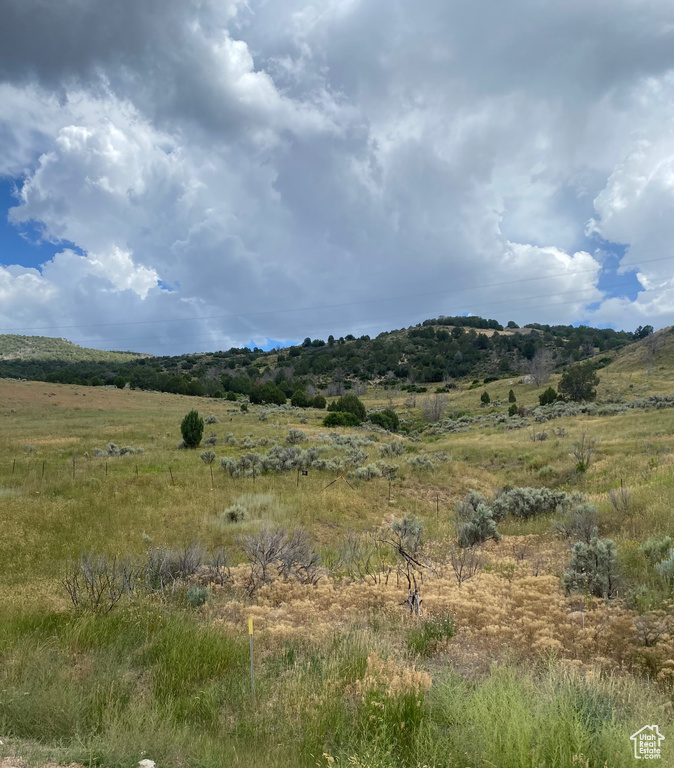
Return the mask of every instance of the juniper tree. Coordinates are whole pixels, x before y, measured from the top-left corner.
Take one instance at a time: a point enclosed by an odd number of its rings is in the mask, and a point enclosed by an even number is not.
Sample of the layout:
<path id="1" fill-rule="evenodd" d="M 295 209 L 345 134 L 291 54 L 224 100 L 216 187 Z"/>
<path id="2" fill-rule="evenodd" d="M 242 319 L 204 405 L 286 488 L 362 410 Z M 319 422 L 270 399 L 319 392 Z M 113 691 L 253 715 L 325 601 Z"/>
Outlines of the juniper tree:
<path id="1" fill-rule="evenodd" d="M 201 418 L 196 410 L 191 410 L 183 419 L 181 423 L 181 433 L 186 447 L 191 448 L 196 448 L 201 441 L 204 429 L 204 420 Z"/>
<path id="2" fill-rule="evenodd" d="M 384 409 L 386 410 L 368 413 L 368 420 L 389 431 L 393 432 L 397 431 L 399 424 L 399 418 L 395 411 L 391 409 Z"/>
<path id="3" fill-rule="evenodd" d="M 328 407 L 328 411 L 339 413 L 351 413 L 356 417 L 358 425 L 366 419 L 366 408 L 356 395 L 352 394 L 347 394 L 332 402 Z"/>
<path id="4" fill-rule="evenodd" d="M 591 401 L 595 399 L 597 394 L 596 388 L 599 383 L 599 378 L 591 361 L 578 364 L 572 366 L 563 374 L 559 384 L 559 392 L 573 401 Z"/>
<path id="5" fill-rule="evenodd" d="M 306 408 L 310 406 L 310 401 L 308 397 L 306 392 L 302 389 L 296 391 L 292 394 L 291 401 L 291 405 L 295 407 Z"/>

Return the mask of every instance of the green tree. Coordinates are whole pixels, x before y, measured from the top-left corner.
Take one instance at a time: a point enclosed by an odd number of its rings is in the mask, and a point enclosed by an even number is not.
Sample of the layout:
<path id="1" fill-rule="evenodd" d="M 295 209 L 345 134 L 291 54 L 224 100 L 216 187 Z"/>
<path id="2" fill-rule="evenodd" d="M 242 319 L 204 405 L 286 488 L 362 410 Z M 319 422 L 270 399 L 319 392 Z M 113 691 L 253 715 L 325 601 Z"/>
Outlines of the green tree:
<path id="1" fill-rule="evenodd" d="M 513 390 L 511 389 L 509 392 L 509 394 L 508 399 L 509 403 L 516 403 L 516 397 Z"/>
<path id="2" fill-rule="evenodd" d="M 272 382 L 268 381 L 262 385 L 253 389 L 250 393 L 250 402 L 255 404 L 264 403 L 272 403 L 282 405 L 286 403 L 286 397 L 284 392 Z"/>
<path id="3" fill-rule="evenodd" d="M 489 404 L 491 400 L 489 395 L 487 391 L 485 390 L 482 394 L 480 399 L 481 399 L 482 404 L 487 405 Z"/>
<path id="4" fill-rule="evenodd" d="M 329 412 L 323 420 L 323 425 L 327 427 L 348 426 L 356 426 L 360 423 L 357 416 L 352 413 L 346 412 Z"/>
<path id="5" fill-rule="evenodd" d="M 204 387 L 200 380 L 196 379 L 192 379 L 187 385 L 187 394 L 191 396 L 203 396 L 205 393 Z"/>
<path id="6" fill-rule="evenodd" d="M 328 407 L 328 411 L 346 413 L 350 413 L 357 417 L 358 423 L 362 423 L 366 417 L 366 410 L 364 405 L 356 395 L 351 394 L 347 394 L 332 402 Z"/>
<path id="7" fill-rule="evenodd" d="M 518 412 L 518 407 L 516 403 L 512 403 L 509 407 L 508 412 L 509 416 L 513 416 L 517 414 Z"/>
<path id="8" fill-rule="evenodd" d="M 299 407 L 304 408 L 309 407 L 310 403 L 308 396 L 304 390 L 299 389 L 294 392 L 291 398 L 291 405 L 295 407 Z"/>
<path id="9" fill-rule="evenodd" d="M 398 430 L 399 426 L 399 418 L 395 411 L 391 409 L 387 409 L 377 412 L 371 412 L 368 416 L 369 421 L 380 426 L 389 431 L 394 432 Z"/>
<path id="10" fill-rule="evenodd" d="M 591 361 L 574 365 L 568 368 L 562 376 L 559 385 L 559 390 L 561 394 L 573 401 L 593 401 L 596 397 L 596 388 L 599 383 L 599 379 Z"/>
<path id="11" fill-rule="evenodd" d="M 181 433 L 186 447 L 191 448 L 196 448 L 201 441 L 204 429 L 204 420 L 201 418 L 196 410 L 191 410 L 183 419 L 181 423 Z"/>
<path id="12" fill-rule="evenodd" d="M 541 406 L 552 404 L 557 398 L 557 393 L 553 387 L 548 387 L 539 397 L 539 402 Z"/>
<path id="13" fill-rule="evenodd" d="M 325 409 L 326 405 L 326 398 L 322 395 L 318 394 L 313 397 L 310 402 L 310 406 L 314 408 L 321 409 Z"/>
<path id="14" fill-rule="evenodd" d="M 634 332 L 634 339 L 639 340 L 643 339 L 652 334 L 654 330 L 652 325 L 647 325 L 645 326 L 639 326 Z"/>

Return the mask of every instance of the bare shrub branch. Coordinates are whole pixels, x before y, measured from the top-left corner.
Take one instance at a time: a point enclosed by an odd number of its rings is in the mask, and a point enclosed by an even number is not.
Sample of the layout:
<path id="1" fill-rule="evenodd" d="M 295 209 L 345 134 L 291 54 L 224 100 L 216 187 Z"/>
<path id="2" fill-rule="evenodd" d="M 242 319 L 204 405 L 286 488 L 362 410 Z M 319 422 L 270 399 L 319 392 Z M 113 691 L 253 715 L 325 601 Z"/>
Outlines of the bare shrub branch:
<path id="1" fill-rule="evenodd" d="M 524 369 L 532 378 L 537 387 L 547 383 L 554 368 L 554 358 L 550 350 L 540 348 L 535 354 L 533 358 L 524 364 Z"/>
<path id="2" fill-rule="evenodd" d="M 450 564 L 456 578 L 458 586 L 461 587 L 462 583 L 467 581 L 478 573 L 482 569 L 484 562 L 482 555 L 473 547 L 468 547 L 462 548 L 452 547 L 449 552 L 449 558 Z"/>
<path id="3" fill-rule="evenodd" d="M 130 562 L 118 560 L 116 556 L 96 555 L 90 553 L 79 557 L 75 562 L 69 564 L 62 583 L 76 610 L 89 610 L 106 613 L 111 611 L 124 595 L 132 593 L 136 580 L 136 570 Z"/>
<path id="4" fill-rule="evenodd" d="M 577 462 L 576 468 L 578 472 L 586 472 L 589 468 L 593 457 L 596 452 L 596 448 L 597 442 L 595 438 L 590 438 L 584 430 L 580 441 L 575 443 L 572 450 L 572 454 L 575 458 Z"/>
<path id="5" fill-rule="evenodd" d="M 436 394 L 433 396 L 427 395 L 423 401 L 422 408 L 424 419 L 430 423 L 434 423 L 441 420 L 443 418 L 447 405 L 447 399 L 446 395 L 440 394 Z"/>
<path id="6" fill-rule="evenodd" d="M 609 500 L 621 517 L 625 517 L 629 511 L 632 501 L 632 493 L 630 489 L 622 485 L 620 488 L 612 489 L 609 492 Z"/>
<path id="7" fill-rule="evenodd" d="M 227 553 L 223 549 L 218 549 L 213 554 L 203 568 L 203 577 L 207 583 L 213 583 L 223 586 L 231 580 L 231 571 L 229 564 Z"/>
<path id="8" fill-rule="evenodd" d="M 302 583 L 314 584 L 321 578 L 320 558 L 311 545 L 308 533 L 302 529 L 297 529 L 290 534 L 282 529 L 271 530 L 264 528 L 257 533 L 245 537 L 243 544 L 251 569 L 248 585 L 248 589 L 251 594 L 260 586 L 271 581 L 274 574 L 288 579 L 293 577 Z"/>
<path id="9" fill-rule="evenodd" d="M 359 534 L 351 530 L 341 545 L 334 567 L 338 572 L 342 569 L 349 579 L 361 581 L 370 580 L 375 584 L 386 582 L 392 570 L 384 554 L 381 541 L 369 534 Z"/>

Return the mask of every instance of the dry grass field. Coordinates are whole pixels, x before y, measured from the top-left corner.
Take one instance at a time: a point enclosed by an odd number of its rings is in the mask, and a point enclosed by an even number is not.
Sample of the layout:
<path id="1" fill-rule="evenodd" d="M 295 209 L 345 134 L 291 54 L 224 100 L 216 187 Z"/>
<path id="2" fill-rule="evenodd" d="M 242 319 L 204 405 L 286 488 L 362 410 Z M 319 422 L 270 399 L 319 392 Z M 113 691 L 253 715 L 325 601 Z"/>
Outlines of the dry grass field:
<path id="1" fill-rule="evenodd" d="M 328 430 L 320 410 L 282 409 L 163 394 L 0 380 L 0 726 L 0 756 L 18 755 L 34 766 L 50 762 L 129 767 L 148 756 L 160 766 L 497 766 L 507 768 L 632 765 L 630 733 L 655 722 L 666 736 L 662 764 L 673 764 L 674 622 L 670 608 L 671 582 L 654 569 L 641 548 L 648 539 L 674 535 L 674 408 L 635 409 L 613 415 L 579 413 L 511 430 L 505 423 L 473 423 L 464 431 L 433 430 L 401 437 L 366 428 Z M 560 534 L 560 513 L 507 518 L 497 523 L 501 536 L 469 550 L 476 560 L 470 579 L 457 575 L 457 506 L 471 489 L 491 499 L 504 489 L 525 487 L 576 493 L 596 509 L 598 535 L 615 541 L 620 582 L 612 599 L 563 589 L 562 580 L 575 538 Z M 132 580 L 111 609 L 105 589 L 98 610 L 71 600 L 63 582 L 83 554 L 126 566 Z M 599 403 L 626 401 L 674 391 L 670 366 L 657 362 L 650 368 L 620 360 L 600 372 Z M 220 459 L 287 447 L 291 428 L 304 432 L 297 445 L 342 468 L 263 472 L 236 478 L 220 467 Z M 446 414 L 477 416 L 507 412 L 509 389 L 528 410 L 537 405 L 541 388 L 512 379 L 447 394 Z M 250 542 L 278 529 L 307 532 L 296 560 L 272 564 L 264 579 L 250 556 Z M 181 418 L 193 407 L 218 419 L 203 432 L 216 435 L 214 464 L 205 464 L 198 450 L 178 450 Z M 404 517 L 422 524 L 413 569 L 422 601 L 420 616 L 408 610 L 408 564 L 390 543 Z M 425 395 L 373 388 L 362 398 L 367 407 L 393 407 L 412 428 L 422 424 Z M 199 564 L 158 584 L 157 558 L 198 557 Z M 382 459 L 398 466 L 396 479 L 359 479 L 355 469 Z M 590 467 L 578 473 L 574 448 L 584 435 L 597 441 Z M 250 696 L 248 618 L 255 626 L 256 697 Z M 111 444 L 135 449 L 125 455 L 95 455 Z M 402 455 L 386 455 L 385 443 L 403 439 Z M 623 486 L 627 503 L 616 506 L 609 495 Z M 354 439 L 342 445 L 325 435 L 336 432 Z M 491 394 L 488 408 L 479 401 L 484 388 Z M 547 440 L 531 440 L 545 429 Z"/>

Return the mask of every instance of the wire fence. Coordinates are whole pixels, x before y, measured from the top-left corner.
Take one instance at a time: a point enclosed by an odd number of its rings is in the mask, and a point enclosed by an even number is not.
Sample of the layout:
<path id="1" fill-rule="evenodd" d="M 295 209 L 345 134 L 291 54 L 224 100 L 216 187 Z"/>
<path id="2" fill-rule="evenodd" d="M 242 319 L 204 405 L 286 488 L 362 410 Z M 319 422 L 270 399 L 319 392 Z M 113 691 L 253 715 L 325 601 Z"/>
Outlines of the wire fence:
<path id="1" fill-rule="evenodd" d="M 219 486 L 238 485 L 242 481 L 249 481 L 251 485 L 265 481 L 273 483 L 282 476 L 290 480 L 288 484 L 298 488 L 308 485 L 318 491 L 325 490 L 339 480 L 344 480 L 351 490 L 355 490 L 341 472 L 326 484 L 326 474 L 334 476 L 334 472 L 320 472 L 300 468 L 282 473 L 265 473 L 259 472 L 233 479 L 220 465 L 199 463 L 189 466 L 181 462 L 166 465 L 134 460 L 134 456 L 105 458 L 76 456 L 67 459 L 47 460 L 36 458 L 17 457 L 0 464 L 0 482 L 12 484 L 39 483 L 85 482 L 91 478 L 120 480 L 144 477 L 164 478 L 169 485 L 177 485 L 187 481 L 202 482 L 212 488 Z"/>
<path id="2" fill-rule="evenodd" d="M 0 462 L 0 490 L 28 486 L 38 488 L 67 483 L 73 486 L 85 486 L 93 480 L 101 482 L 138 480 L 153 478 L 166 485 L 184 487 L 202 486 L 212 490 L 242 489 L 246 487 L 253 491 L 257 485 L 276 491 L 288 492 L 299 491 L 317 495 L 330 494 L 334 489 L 343 488 L 349 493 L 361 494 L 360 483 L 348 478 L 344 471 L 296 468 L 282 472 L 260 472 L 234 478 L 217 464 L 198 462 L 188 465 L 184 461 L 173 464 L 160 464 L 148 462 L 145 453 L 140 461 L 132 455 L 111 457 L 94 457 L 78 456 L 50 460 L 23 456 Z M 395 504 L 391 478 L 379 478 L 383 495 L 389 504 Z M 434 493 L 431 501 L 434 517 L 438 520 L 444 500 L 439 493 Z M 402 489 L 401 483 L 396 483 L 398 492 Z"/>

